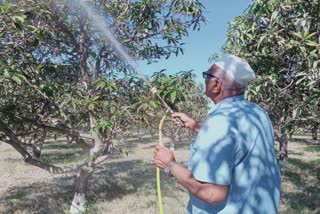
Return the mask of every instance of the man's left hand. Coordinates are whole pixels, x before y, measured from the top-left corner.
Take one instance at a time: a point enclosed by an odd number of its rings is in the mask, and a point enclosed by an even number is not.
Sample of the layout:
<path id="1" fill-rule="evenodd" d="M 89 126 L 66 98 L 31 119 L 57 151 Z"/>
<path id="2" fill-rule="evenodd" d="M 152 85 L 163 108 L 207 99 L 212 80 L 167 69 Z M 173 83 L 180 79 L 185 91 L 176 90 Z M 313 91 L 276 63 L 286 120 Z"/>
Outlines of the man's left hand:
<path id="1" fill-rule="evenodd" d="M 154 156 L 154 161 L 155 165 L 161 169 L 163 169 L 172 162 L 176 160 L 175 159 L 173 152 L 170 149 L 163 146 L 158 145 L 155 147 Z"/>

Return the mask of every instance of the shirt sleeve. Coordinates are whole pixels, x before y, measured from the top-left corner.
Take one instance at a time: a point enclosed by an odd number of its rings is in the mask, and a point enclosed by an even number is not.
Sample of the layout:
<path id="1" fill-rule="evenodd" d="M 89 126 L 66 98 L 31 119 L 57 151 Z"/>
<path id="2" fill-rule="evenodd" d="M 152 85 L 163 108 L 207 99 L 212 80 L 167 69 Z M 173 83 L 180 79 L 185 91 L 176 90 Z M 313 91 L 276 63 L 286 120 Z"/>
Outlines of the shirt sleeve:
<path id="1" fill-rule="evenodd" d="M 209 117 L 205 122 L 202 127 L 196 140 L 191 149 L 189 164 L 190 168 L 195 179 L 199 181 L 221 185 L 230 185 L 231 183 L 233 167 L 234 167 L 234 159 L 236 150 L 236 146 L 235 135 L 236 129 L 235 125 L 232 120 L 227 117 L 223 115 L 215 115 Z"/>

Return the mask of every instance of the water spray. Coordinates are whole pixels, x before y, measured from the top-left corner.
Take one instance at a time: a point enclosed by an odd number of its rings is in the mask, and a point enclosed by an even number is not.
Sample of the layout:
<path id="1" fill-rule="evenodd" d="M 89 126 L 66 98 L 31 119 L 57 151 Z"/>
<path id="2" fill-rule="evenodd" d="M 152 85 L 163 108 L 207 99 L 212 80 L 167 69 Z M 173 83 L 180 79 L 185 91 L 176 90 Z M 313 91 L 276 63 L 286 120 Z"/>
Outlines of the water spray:
<path id="1" fill-rule="evenodd" d="M 128 54 L 122 47 L 122 46 L 118 41 L 113 35 L 109 29 L 104 23 L 105 23 L 105 21 L 102 16 L 101 16 L 93 11 L 90 6 L 85 2 L 87 1 L 79 1 L 80 6 L 87 12 L 89 17 L 93 20 L 93 22 L 95 25 L 102 33 L 106 38 L 113 46 L 118 54 L 122 57 L 124 61 L 127 61 L 130 66 L 134 71 L 134 74 L 140 76 L 151 89 L 152 93 L 155 94 L 171 114 L 173 114 L 174 113 L 172 109 L 165 101 L 160 95 L 155 87 L 154 88 L 146 75 L 138 71 L 138 66 L 136 62 L 132 60 L 132 59 Z M 182 121 L 179 117 L 174 118 L 177 120 L 181 127 L 184 127 L 184 123 Z"/>
<path id="2" fill-rule="evenodd" d="M 132 59 L 122 47 L 120 43 L 117 40 L 112 34 L 108 27 L 104 24 L 105 22 L 103 17 L 94 12 L 88 4 L 84 1 L 79 0 L 79 4 L 88 14 L 88 15 L 93 21 L 95 25 L 102 33 L 106 38 L 113 46 L 118 54 L 129 64 L 134 71 L 134 74 L 139 75 L 151 89 L 152 93 L 155 94 L 167 109 L 167 112 L 174 113 L 172 109 L 165 101 L 160 95 L 155 87 L 153 87 L 151 83 L 148 79 L 147 75 L 144 74 L 138 71 L 136 62 L 132 60 Z M 162 200 L 160 184 L 160 170 L 157 166 L 156 173 L 158 202 L 159 210 L 160 214 L 163 214 Z M 166 117 L 166 114 L 162 119 L 159 126 L 159 145 L 163 146 L 162 137 L 162 129 L 163 123 Z M 177 120 L 182 128 L 184 124 L 179 117 L 176 117 L 176 122 Z"/>

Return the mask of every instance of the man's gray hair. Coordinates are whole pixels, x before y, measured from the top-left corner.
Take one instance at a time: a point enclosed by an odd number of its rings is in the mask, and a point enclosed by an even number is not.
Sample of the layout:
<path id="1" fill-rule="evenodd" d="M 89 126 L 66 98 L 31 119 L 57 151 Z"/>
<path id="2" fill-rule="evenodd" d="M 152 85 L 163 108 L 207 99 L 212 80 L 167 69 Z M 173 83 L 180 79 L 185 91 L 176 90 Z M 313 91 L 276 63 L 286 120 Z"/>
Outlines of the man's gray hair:
<path id="1" fill-rule="evenodd" d="M 226 90 L 232 90 L 236 91 L 240 94 L 244 94 L 247 88 L 247 86 L 239 83 L 231 78 L 227 73 L 223 72 L 217 72 L 216 74 L 218 78 L 222 80 L 223 84 L 223 89 Z"/>

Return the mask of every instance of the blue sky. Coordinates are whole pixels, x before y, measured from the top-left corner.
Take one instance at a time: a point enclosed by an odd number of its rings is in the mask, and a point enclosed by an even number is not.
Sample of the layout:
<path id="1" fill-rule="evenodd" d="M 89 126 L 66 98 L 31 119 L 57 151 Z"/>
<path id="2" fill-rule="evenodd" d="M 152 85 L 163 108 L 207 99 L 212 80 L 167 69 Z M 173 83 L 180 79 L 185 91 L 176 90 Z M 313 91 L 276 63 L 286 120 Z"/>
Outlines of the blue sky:
<path id="1" fill-rule="evenodd" d="M 195 74 L 198 76 L 197 81 L 201 81 L 201 73 L 209 69 L 210 65 L 208 61 L 209 56 L 216 52 L 219 52 L 226 39 L 226 31 L 227 23 L 233 20 L 237 16 L 242 15 L 252 0 L 202 0 L 203 5 L 206 7 L 205 11 L 205 15 L 208 20 L 207 24 L 202 26 L 201 31 L 191 31 L 188 37 L 183 41 L 187 44 L 184 45 L 184 54 L 177 57 L 173 56 L 166 60 L 161 60 L 160 62 L 147 65 L 143 63 L 139 63 L 139 70 L 143 73 L 149 75 L 162 69 L 167 69 L 166 73 L 172 74 L 180 71 L 193 69 Z"/>

